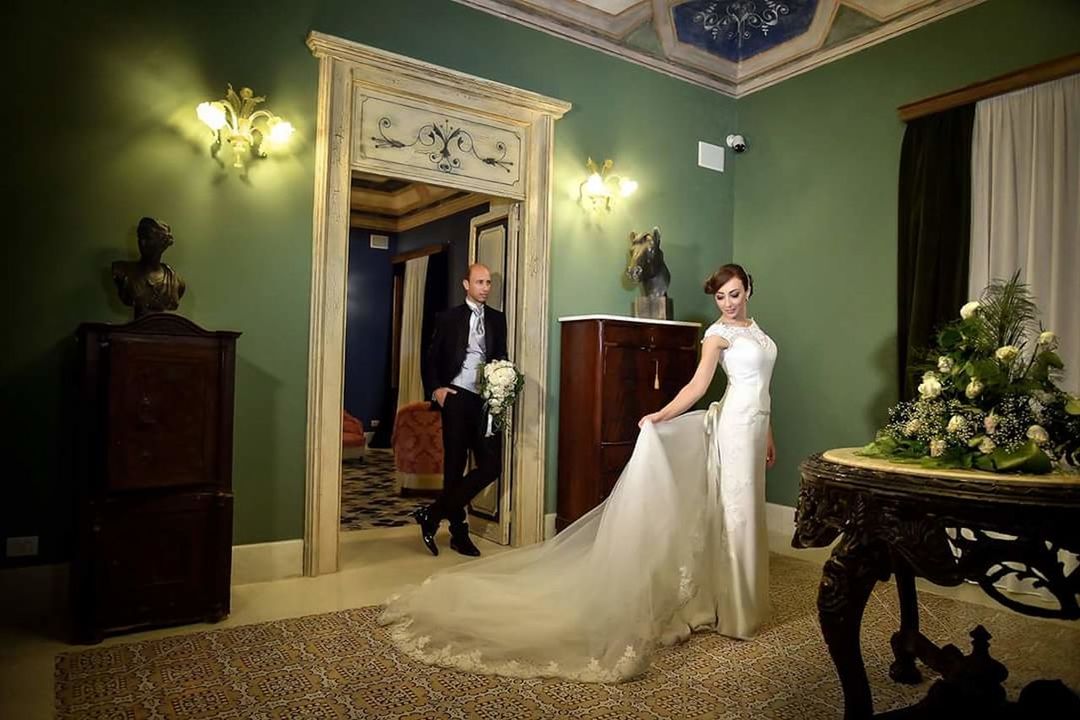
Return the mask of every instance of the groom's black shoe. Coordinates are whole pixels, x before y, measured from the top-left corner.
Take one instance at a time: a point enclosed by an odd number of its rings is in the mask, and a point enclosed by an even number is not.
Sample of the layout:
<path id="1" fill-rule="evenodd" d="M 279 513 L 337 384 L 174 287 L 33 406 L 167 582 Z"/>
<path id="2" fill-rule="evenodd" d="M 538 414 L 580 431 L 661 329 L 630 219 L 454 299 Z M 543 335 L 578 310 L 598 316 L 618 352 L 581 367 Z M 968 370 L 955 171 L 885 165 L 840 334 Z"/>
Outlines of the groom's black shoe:
<path id="1" fill-rule="evenodd" d="M 423 542 L 432 555 L 437 556 L 439 552 L 435 539 L 439 523 L 431 517 L 429 508 L 421 506 L 410 513 L 420 526 Z"/>
<path id="2" fill-rule="evenodd" d="M 457 532 L 452 534 L 450 545 L 451 549 L 465 556 L 477 557 L 482 554 L 472 541 L 466 528 L 465 532 Z"/>

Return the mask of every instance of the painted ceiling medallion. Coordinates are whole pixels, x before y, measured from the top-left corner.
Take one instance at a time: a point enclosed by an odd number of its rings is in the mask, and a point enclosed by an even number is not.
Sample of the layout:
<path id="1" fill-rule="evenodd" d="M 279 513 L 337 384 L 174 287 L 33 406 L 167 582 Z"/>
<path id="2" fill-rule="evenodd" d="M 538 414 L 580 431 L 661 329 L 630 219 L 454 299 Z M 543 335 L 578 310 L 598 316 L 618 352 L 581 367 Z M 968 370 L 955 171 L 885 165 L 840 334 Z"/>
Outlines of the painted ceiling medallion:
<path id="1" fill-rule="evenodd" d="M 661 72 L 737 97 L 770 85 L 980 3 L 985 0 L 455 0 L 460 3 L 616 55 Z"/>
<path id="2" fill-rule="evenodd" d="M 721 56 L 734 63 L 780 45 L 805 32 L 814 16 L 818 0 L 753 0 L 741 2 L 732 2 L 721 0 L 692 0 L 672 8 L 678 40 Z"/>

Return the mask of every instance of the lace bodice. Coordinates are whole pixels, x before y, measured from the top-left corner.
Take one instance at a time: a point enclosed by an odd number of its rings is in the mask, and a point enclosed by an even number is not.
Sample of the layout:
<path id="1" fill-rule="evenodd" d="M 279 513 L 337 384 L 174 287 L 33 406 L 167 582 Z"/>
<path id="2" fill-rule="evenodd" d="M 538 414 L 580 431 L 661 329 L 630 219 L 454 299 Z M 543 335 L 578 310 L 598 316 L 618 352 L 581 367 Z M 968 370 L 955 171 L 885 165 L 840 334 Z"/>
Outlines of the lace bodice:
<path id="1" fill-rule="evenodd" d="M 753 411 L 768 412 L 770 408 L 769 386 L 777 352 L 776 344 L 753 320 L 748 327 L 729 325 L 718 320 L 705 331 L 704 338 L 719 336 L 727 340 L 729 344 L 721 356 L 720 363 L 728 379 L 728 388 L 724 397 L 730 401 L 738 398 L 740 408 Z"/>
<path id="2" fill-rule="evenodd" d="M 755 341 L 764 349 L 768 349 L 772 341 L 757 324 L 755 320 L 751 320 L 751 324 L 745 327 L 727 324 L 720 321 L 715 322 L 705 331 L 704 338 L 715 336 L 723 337 L 731 344 L 737 337 L 747 337 Z"/>

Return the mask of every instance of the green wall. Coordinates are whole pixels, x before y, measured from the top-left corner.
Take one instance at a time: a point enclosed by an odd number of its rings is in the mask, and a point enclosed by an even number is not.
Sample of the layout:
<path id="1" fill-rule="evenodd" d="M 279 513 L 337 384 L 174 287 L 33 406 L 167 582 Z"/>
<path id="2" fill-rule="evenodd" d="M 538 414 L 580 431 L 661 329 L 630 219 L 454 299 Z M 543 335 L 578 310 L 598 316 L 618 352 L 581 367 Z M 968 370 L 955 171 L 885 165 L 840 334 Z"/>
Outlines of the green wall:
<path id="1" fill-rule="evenodd" d="M 752 301 L 753 313 L 778 342 L 780 353 L 773 381 L 773 421 L 778 447 L 778 466 L 769 475 L 768 500 L 793 506 L 797 495 L 799 460 L 828 447 L 860 445 L 869 441 L 897 395 L 894 379 L 896 311 L 897 180 L 903 128 L 895 109 L 903 104 L 1080 50 L 1080 4 L 1072 0 L 994 0 L 738 100 L 738 127 L 749 139 L 750 151 L 736 159 L 735 258 L 753 272 L 758 292 Z"/>
<path id="2" fill-rule="evenodd" d="M 721 142 L 735 120 L 733 100 L 444 0 L 235 4 L 165 0 L 156 3 L 112 2 L 107 10 L 66 2 L 16 4 L 4 29 L 9 107 L 4 116 L 8 154 L 3 195 L 8 206 L 5 273 L 11 341 L 0 362 L 5 416 L 19 425 L 5 437 L 8 482 L 0 515 L 0 536 L 41 534 L 43 559 L 62 557 L 70 510 L 71 423 L 65 400 L 74 366 L 72 333 L 81 321 L 124 321 L 128 312 L 114 300 L 106 270 L 111 260 L 135 256 L 134 228 L 140 216 L 152 215 L 171 223 L 177 243 L 165 256 L 189 283 L 180 311 L 206 328 L 239 330 L 235 440 L 236 542 L 247 543 L 299 537 L 303 530 L 305 416 L 317 65 L 303 42 L 310 29 L 325 32 L 570 101 L 575 108 L 557 124 L 551 270 L 551 316 L 592 312 L 626 313 L 636 291 L 621 280 L 628 231 L 662 226 L 678 316 L 705 320 L 710 306 L 699 285 L 707 269 L 732 257 L 733 178 L 696 168 L 696 140 Z M 293 153 L 255 164 L 246 181 L 210 161 L 205 130 L 193 118 L 196 103 L 219 96 L 227 82 L 251 86 L 298 128 Z M 641 181 L 638 194 L 606 217 L 589 217 L 574 201 L 587 156 L 615 159 L 617 169 Z M 548 409 L 557 418 L 558 327 L 553 320 Z M 555 422 L 550 423 L 549 505 L 554 501 Z"/>
<path id="3" fill-rule="evenodd" d="M 621 277 L 628 231 L 662 226 L 678 317 L 706 322 L 715 314 L 699 283 L 711 268 L 733 256 L 753 271 L 758 287 L 752 312 L 781 345 L 773 395 L 780 466 L 770 474 L 770 501 L 794 503 L 798 460 L 823 447 L 863 443 L 893 400 L 896 175 L 902 128 L 894 108 L 906 102 L 1080 49 L 1080 5 L 1070 0 L 1042 0 L 1037 18 L 1021 0 L 990 2 L 736 101 L 444 0 L 289 3 L 278 0 L 258 6 L 168 0 L 156 3 L 113 2 L 107 10 L 65 2 L 16 4 L 3 31 L 9 104 L 3 118 L 8 155 L 3 185 L 8 233 L 3 264 L 10 340 L 0 362 L 6 432 L 7 485 L 0 513 L 0 536 L 41 534 L 43 559 L 62 557 L 70 510 L 71 420 L 65 401 L 74 367 L 72 332 L 81 321 L 123 321 L 128 313 L 115 302 L 106 272 L 111 260 L 135 255 L 134 226 L 143 214 L 171 222 L 178 244 L 165 256 L 189 282 L 181 312 L 207 327 L 239 330 L 235 452 L 236 542 L 245 543 L 300 537 L 303 528 L 307 342 L 317 66 L 303 42 L 309 30 L 318 30 L 570 101 L 575 108 L 557 124 L 551 269 L 548 508 L 554 505 L 560 314 L 627 313 L 635 292 Z M 196 103 L 218 96 L 226 82 L 253 87 L 298 128 L 292 153 L 255 164 L 246 181 L 209 160 L 205 132 L 193 118 Z M 586 156 L 614 158 L 617 169 L 640 180 L 640 193 L 608 215 L 590 216 L 574 203 Z M 695 167 L 696 140 L 718 142 L 735 128 L 749 137 L 751 151 L 732 160 L 724 176 Z"/>

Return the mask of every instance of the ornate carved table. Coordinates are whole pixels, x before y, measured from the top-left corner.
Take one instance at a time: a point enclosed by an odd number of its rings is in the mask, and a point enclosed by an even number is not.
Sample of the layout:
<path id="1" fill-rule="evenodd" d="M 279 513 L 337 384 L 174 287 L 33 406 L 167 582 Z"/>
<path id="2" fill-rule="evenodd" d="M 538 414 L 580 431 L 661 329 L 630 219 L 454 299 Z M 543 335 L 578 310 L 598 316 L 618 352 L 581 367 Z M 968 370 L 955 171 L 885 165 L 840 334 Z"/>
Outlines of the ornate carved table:
<path id="1" fill-rule="evenodd" d="M 954 647 L 939 648 L 920 633 L 915 578 L 920 576 L 938 585 L 951 586 L 973 580 L 994 600 L 1020 613 L 1042 617 L 1080 619 L 1080 569 L 1066 565 L 1058 550 L 1080 553 L 1080 475 L 1009 476 L 973 471 L 934 470 L 857 456 L 851 448 L 814 455 L 800 464 L 801 480 L 793 547 L 825 547 L 840 538 L 824 568 L 817 602 L 821 629 L 842 685 L 846 720 L 873 717 L 871 693 L 860 649 L 860 624 L 873 585 L 895 576 L 901 612 L 900 626 L 891 641 L 894 658 L 889 674 L 896 682 L 917 683 L 921 678 L 915 659 L 942 673 L 946 680 L 981 683 L 985 691 L 998 694 L 1001 705 L 1009 705 L 1000 686 L 1006 669 L 987 655 L 987 636 L 981 626 L 973 634 L 976 650 L 966 658 Z M 996 584 L 1010 576 L 1035 581 L 1056 603 L 1026 603 L 1022 595 L 1003 592 Z M 1000 676 L 987 683 L 987 674 Z"/>

